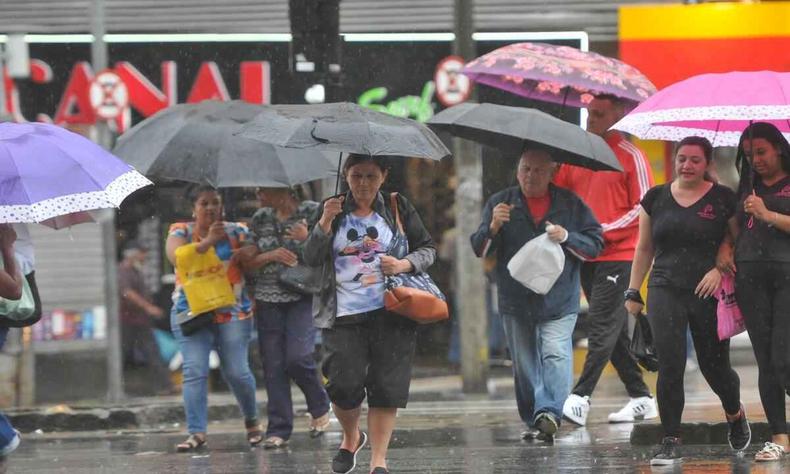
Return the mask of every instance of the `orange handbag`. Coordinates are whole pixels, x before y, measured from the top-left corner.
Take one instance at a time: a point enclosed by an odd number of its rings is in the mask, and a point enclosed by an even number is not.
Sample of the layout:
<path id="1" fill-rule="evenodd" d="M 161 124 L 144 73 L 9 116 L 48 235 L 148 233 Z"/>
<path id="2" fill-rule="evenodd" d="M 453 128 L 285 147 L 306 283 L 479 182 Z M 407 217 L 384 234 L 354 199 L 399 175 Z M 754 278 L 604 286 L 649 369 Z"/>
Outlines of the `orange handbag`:
<path id="1" fill-rule="evenodd" d="M 417 273 L 404 273 L 386 277 L 386 288 L 384 296 L 385 309 L 408 318 L 418 323 L 423 324 L 437 322 L 449 319 L 449 309 L 445 296 L 427 273 L 421 272 Z M 393 237 L 395 243 L 389 247 L 394 250 L 400 247 L 402 255 L 394 255 L 400 258 L 404 256 L 408 245 L 399 214 L 397 203 L 397 193 L 392 193 L 390 197 L 393 214 L 397 225 L 397 231 Z"/>

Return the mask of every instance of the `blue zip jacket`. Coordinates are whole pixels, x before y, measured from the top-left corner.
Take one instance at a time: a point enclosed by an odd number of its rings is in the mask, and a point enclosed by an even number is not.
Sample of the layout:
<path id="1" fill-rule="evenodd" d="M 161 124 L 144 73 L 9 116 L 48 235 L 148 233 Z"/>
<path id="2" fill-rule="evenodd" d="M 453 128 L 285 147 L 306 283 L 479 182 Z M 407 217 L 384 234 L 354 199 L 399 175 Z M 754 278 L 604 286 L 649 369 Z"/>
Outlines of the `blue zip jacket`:
<path id="1" fill-rule="evenodd" d="M 496 253 L 497 262 L 495 273 L 498 285 L 499 311 L 507 315 L 546 320 L 554 319 L 580 311 L 580 271 L 582 262 L 596 257 L 603 250 L 603 239 L 602 228 L 586 204 L 571 191 L 549 184 L 549 191 L 551 198 L 550 208 L 541 222 L 536 225 L 524 201 L 521 189 L 517 186 L 506 189 L 495 194 L 488 200 L 482 214 L 482 221 L 478 229 L 471 237 L 471 244 L 477 256 L 481 257 Z M 547 221 L 565 228 L 569 232 L 566 241 L 561 244 L 565 252 L 566 259 L 563 271 L 551 290 L 545 295 L 540 295 L 530 290 L 511 277 L 507 267 L 508 262 L 526 242 L 545 232 Z M 513 205 L 509 222 L 504 224 L 495 237 L 490 234 L 490 225 L 494 206 L 503 202 Z"/>

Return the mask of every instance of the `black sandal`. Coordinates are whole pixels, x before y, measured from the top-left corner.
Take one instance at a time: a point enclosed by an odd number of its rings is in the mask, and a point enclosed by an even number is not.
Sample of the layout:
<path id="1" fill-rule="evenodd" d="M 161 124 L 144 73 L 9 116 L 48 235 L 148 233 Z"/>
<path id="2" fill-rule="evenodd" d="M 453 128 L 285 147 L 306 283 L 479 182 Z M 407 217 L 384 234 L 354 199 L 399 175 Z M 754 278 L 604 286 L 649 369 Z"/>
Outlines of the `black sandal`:
<path id="1" fill-rule="evenodd" d="M 205 447 L 206 447 L 206 442 L 205 435 L 201 436 L 194 434 L 190 434 L 190 436 L 183 442 L 176 445 L 176 452 L 187 452 L 196 451 Z"/>
<path id="2" fill-rule="evenodd" d="M 257 419 L 251 420 L 245 420 L 245 427 L 247 430 L 246 435 L 248 443 L 253 447 L 261 444 L 264 440 L 264 434 L 260 428 L 260 425 Z"/>

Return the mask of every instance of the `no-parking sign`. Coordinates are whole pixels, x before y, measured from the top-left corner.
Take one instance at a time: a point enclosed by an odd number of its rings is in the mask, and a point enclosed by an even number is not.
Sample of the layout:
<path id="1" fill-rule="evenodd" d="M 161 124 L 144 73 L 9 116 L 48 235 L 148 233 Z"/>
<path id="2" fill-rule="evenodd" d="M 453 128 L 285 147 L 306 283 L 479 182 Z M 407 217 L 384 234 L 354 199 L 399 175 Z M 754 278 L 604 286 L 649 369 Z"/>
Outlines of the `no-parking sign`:
<path id="1" fill-rule="evenodd" d="M 105 70 L 98 74 L 91 83 L 89 91 L 90 103 L 98 117 L 109 120 L 116 118 L 121 115 L 128 106 L 129 100 L 129 96 L 128 89 L 121 78 L 111 70 Z"/>
<path id="2" fill-rule="evenodd" d="M 459 104 L 467 100 L 471 93 L 472 83 L 469 78 L 460 72 L 465 63 L 464 59 L 459 56 L 448 56 L 439 62 L 436 69 L 434 79 L 437 98 L 444 106 L 449 107 Z"/>

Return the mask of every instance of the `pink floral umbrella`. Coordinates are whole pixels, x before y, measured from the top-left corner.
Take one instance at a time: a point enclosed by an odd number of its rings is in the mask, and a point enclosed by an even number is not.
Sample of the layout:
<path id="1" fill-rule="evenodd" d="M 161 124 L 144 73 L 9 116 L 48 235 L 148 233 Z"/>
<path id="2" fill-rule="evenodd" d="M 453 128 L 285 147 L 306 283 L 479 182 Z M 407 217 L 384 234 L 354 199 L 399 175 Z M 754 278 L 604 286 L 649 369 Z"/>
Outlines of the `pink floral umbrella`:
<path id="1" fill-rule="evenodd" d="M 471 61 L 461 71 L 474 81 L 532 99 L 581 107 L 586 106 L 596 94 L 610 94 L 635 103 L 643 101 L 656 91 L 655 86 L 637 69 L 618 60 L 592 52 L 586 52 L 567 46 L 525 42 L 505 46 Z"/>
<path id="2" fill-rule="evenodd" d="M 753 121 L 764 121 L 772 123 L 790 140 L 790 74 L 770 71 L 735 72 L 697 75 L 664 88 L 641 104 L 612 127 L 627 132 L 642 138 L 675 141 L 694 135 L 705 136 L 715 146 L 737 146 L 742 131 Z"/>

